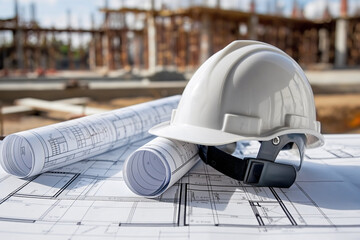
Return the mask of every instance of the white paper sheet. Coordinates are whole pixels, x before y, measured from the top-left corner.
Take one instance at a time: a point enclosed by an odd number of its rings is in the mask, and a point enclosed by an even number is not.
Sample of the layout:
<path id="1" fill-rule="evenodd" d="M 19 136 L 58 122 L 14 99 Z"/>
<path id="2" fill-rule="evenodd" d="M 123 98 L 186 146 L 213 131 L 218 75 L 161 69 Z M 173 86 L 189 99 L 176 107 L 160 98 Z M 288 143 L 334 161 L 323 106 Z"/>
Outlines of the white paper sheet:
<path id="1" fill-rule="evenodd" d="M 176 108 L 181 96 L 175 96 L 166 98 L 121 109 L 93 115 L 81 118 L 9 135 L 5 139 L 1 145 L 1 157 L 0 162 L 5 171 L 19 177 L 29 177 L 100 154 L 119 147 L 145 138 L 149 136 L 147 131 L 154 125 L 170 119 L 172 109 Z"/>
<path id="2" fill-rule="evenodd" d="M 99 239 L 103 240 L 126 239 L 220 239 L 274 239 L 278 240 L 287 239 L 298 240 L 311 239 L 360 239 L 360 135 L 325 135 L 325 147 L 306 151 L 306 157 L 294 185 L 288 189 L 253 187 L 231 179 L 199 161 L 189 172 L 161 195 L 151 199 L 138 196 L 127 188 L 123 178 L 123 165 L 128 156 L 152 139 L 148 138 L 78 162 L 26 179 L 20 179 L 0 171 L 0 239 L 25 239 L 29 240 L 50 239 Z M 258 142 L 243 142 L 237 145 L 236 155 L 250 156 L 256 152 L 259 146 Z"/>
<path id="3" fill-rule="evenodd" d="M 156 197 L 164 192 L 188 172 L 200 159 L 197 146 L 194 144 L 177 141 L 158 137 L 141 147 L 131 154 L 125 162 L 123 172 L 124 179 L 128 187 L 135 193 L 141 196 L 152 197 Z"/>

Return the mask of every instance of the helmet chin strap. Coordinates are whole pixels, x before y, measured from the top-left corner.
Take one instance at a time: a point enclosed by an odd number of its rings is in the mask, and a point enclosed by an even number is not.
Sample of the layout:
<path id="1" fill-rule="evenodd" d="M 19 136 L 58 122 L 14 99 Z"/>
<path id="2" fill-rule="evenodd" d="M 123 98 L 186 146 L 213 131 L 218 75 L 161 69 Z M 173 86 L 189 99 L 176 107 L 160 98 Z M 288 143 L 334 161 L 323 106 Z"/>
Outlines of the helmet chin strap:
<path id="1" fill-rule="evenodd" d="M 300 170 L 303 161 L 306 138 L 304 134 L 287 134 L 275 138 L 269 141 L 262 141 L 258 154 L 256 158 L 238 158 L 219 149 L 213 146 L 207 146 L 199 145 L 199 154 L 202 160 L 207 164 L 211 166 L 215 169 L 232 178 L 254 186 L 269 187 L 283 187 L 288 188 L 293 184 L 296 178 L 296 171 Z M 275 160 L 281 150 L 290 149 L 293 144 L 296 144 L 300 153 L 300 162 L 299 166 L 275 162 Z"/>

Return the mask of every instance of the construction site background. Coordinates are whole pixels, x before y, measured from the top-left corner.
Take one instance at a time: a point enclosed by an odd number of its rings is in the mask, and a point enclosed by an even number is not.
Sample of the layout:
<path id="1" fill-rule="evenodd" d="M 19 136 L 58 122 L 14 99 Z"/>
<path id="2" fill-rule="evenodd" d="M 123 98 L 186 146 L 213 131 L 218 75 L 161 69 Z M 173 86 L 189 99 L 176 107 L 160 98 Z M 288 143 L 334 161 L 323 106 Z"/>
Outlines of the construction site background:
<path id="1" fill-rule="evenodd" d="M 209 7 L 206 1 L 190 2 L 188 7 L 177 9 L 169 9 L 163 4 L 160 9 L 155 9 L 155 0 L 150 0 L 152 8 L 148 9 L 122 7 L 118 9 L 110 9 L 106 0 L 104 7 L 98 10 L 104 15 L 104 22 L 98 26 L 94 25 L 94 16 L 91 17 L 92 27 L 88 29 L 82 28 L 75 28 L 71 26 L 71 11 L 67 11 L 68 23 L 67 28 L 42 27 L 41 23 L 37 22 L 35 4 L 31 5 L 31 20 L 26 22 L 19 15 L 17 0 L 14 0 L 14 18 L 0 19 L 0 36 L 11 36 L 9 42 L 5 42 L 4 37 L 0 39 L 0 67 L 2 76 L 25 75 L 30 72 L 40 75 L 53 74 L 59 70 L 90 70 L 99 71 L 105 76 L 111 71 L 116 70 L 122 72 L 136 71 L 152 73 L 166 69 L 175 70 L 179 72 L 193 71 L 211 55 L 224 47 L 232 41 L 239 39 L 248 39 L 266 42 L 278 47 L 286 52 L 305 68 L 334 68 L 355 67 L 360 64 L 360 11 L 355 11 L 355 15 L 347 16 L 347 1 L 341 0 L 340 17 L 334 18 L 330 15 L 329 8 L 325 9 L 321 19 L 313 20 L 305 19 L 297 1 L 293 0 L 293 8 L 291 17 L 283 16 L 280 10 L 271 14 L 260 14 L 256 12 L 256 0 L 250 1 L 249 12 L 237 10 L 222 9 L 219 0 L 215 6 Z M 73 44 L 75 37 L 79 43 L 77 47 Z M 84 39 L 90 39 L 86 43 Z"/>

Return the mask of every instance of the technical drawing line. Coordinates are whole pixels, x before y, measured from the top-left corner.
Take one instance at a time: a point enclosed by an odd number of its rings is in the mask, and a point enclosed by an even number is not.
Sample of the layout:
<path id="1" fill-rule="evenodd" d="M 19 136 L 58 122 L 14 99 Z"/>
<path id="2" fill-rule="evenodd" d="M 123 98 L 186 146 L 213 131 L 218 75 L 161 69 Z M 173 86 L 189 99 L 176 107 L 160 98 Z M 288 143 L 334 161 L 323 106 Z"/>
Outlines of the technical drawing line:
<path id="1" fill-rule="evenodd" d="M 30 223 L 34 223 L 37 221 L 35 220 L 26 219 L 14 218 L 10 218 L 0 217 L 0 221 L 11 222 L 15 222 Z"/>
<path id="2" fill-rule="evenodd" d="M 172 172 L 173 175 L 177 172 L 179 171 L 188 164 L 192 162 L 194 159 L 198 158 L 198 154 L 194 154 L 192 157 L 185 162 L 183 163 L 176 169 Z"/>
<path id="3" fill-rule="evenodd" d="M 38 221 L 43 221 L 46 215 L 50 213 L 48 212 L 50 212 L 55 208 L 57 207 L 60 202 L 58 199 L 52 206 L 51 204 L 51 208 L 50 206 L 39 218 Z"/>
<path id="4" fill-rule="evenodd" d="M 188 198 L 188 183 L 186 183 L 184 189 L 185 194 L 184 199 L 184 214 L 183 225 L 185 226 L 189 226 L 186 221 L 189 216 L 187 214 Z"/>
<path id="5" fill-rule="evenodd" d="M 131 223 L 132 220 L 137 206 L 138 202 L 134 202 L 132 205 L 131 210 L 126 221 L 126 223 Z"/>
<path id="6" fill-rule="evenodd" d="M 308 199 L 317 209 L 331 226 L 335 227 L 337 226 L 333 223 L 332 222 L 328 217 L 316 203 L 304 190 L 299 184 L 295 182 L 296 185 L 299 189 Z"/>
<path id="7" fill-rule="evenodd" d="M 17 194 L 12 195 L 16 197 L 27 198 L 42 199 L 53 199 L 53 197 L 51 196 L 47 196 L 33 195 L 23 194 L 19 194 L 15 193 Z"/>
<path id="8" fill-rule="evenodd" d="M 272 187 L 269 187 L 270 190 L 274 196 L 277 200 L 277 201 L 288 218 L 292 225 L 296 226 L 297 224 L 295 220 L 284 204 L 281 199 L 276 192 Z"/>
<path id="9" fill-rule="evenodd" d="M 259 225 L 261 226 L 265 226 L 265 225 L 255 205 L 253 201 L 249 201 L 249 203 L 252 209 L 256 219 L 257 220 Z"/>
<path id="10" fill-rule="evenodd" d="M 4 198 L 0 200 L 0 205 L 6 201 L 11 197 L 14 195 L 23 188 L 27 185 L 31 183 L 30 182 L 38 177 L 39 176 L 34 176 L 36 177 L 32 177 L 28 179 L 28 181 L 23 184 L 19 187 L 17 188 L 5 197 Z"/>
<path id="11" fill-rule="evenodd" d="M 62 188 L 53 196 L 53 198 L 57 198 L 67 187 L 75 181 L 75 179 L 79 177 L 80 175 L 80 173 L 75 174 Z"/>
<path id="12" fill-rule="evenodd" d="M 299 219 L 300 217 L 300 222 L 305 222 L 305 221 L 299 210 L 297 209 L 292 201 L 290 201 L 289 197 L 286 195 L 283 189 L 279 188 L 279 189 L 286 198 L 286 199 L 291 205 L 295 211 L 298 215 Z"/>
<path id="13" fill-rule="evenodd" d="M 184 201 L 182 198 L 183 198 L 183 185 L 181 182 L 179 190 L 180 194 L 179 192 L 179 198 L 178 213 L 177 226 L 180 226 L 181 225 L 181 221 L 182 211 L 181 211 L 183 207 Z"/>
<path id="14" fill-rule="evenodd" d="M 216 206 L 213 192 L 211 182 L 208 175 L 207 176 L 208 170 L 208 168 L 206 167 L 204 168 L 206 175 L 206 180 L 208 189 L 208 193 L 210 202 L 211 209 L 214 223 L 215 226 L 218 226 L 219 224 L 219 220 L 216 208 Z"/>

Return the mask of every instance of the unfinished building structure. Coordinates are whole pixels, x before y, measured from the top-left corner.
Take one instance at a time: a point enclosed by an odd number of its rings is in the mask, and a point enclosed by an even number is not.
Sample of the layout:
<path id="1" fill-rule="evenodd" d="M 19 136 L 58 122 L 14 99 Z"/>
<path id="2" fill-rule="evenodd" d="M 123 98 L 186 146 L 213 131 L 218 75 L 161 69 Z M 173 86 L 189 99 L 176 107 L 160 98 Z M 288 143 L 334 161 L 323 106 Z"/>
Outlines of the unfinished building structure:
<path id="1" fill-rule="evenodd" d="M 32 67 L 40 67 L 48 69 L 65 68 L 69 69 L 80 68 L 87 68 L 94 69 L 101 68 L 111 70 L 121 69 L 130 70 L 135 69 L 155 71 L 160 68 L 175 68 L 179 71 L 193 70 L 211 55 L 225 46 L 233 40 L 242 39 L 251 39 L 266 42 L 276 46 L 285 51 L 303 66 L 312 66 L 318 63 L 333 65 L 337 67 L 354 66 L 360 64 L 360 17 L 347 17 L 347 0 L 341 0 L 341 14 L 339 18 L 331 18 L 328 11 L 324 13 L 324 19 L 314 21 L 303 18 L 294 1 L 294 7 L 291 18 L 278 15 L 259 14 L 255 12 L 255 1 L 251 1 L 250 11 L 246 12 L 235 10 L 223 9 L 218 6 L 212 7 L 193 5 L 179 9 L 168 9 L 164 7 L 160 9 L 150 8 L 149 10 L 123 7 L 119 9 L 104 8 L 99 10 L 105 15 L 104 22 L 100 28 L 84 29 L 74 29 L 69 26 L 65 29 L 43 28 L 37 25 L 19 25 L 16 18 L 0 21 L 0 31 L 11 31 L 14 39 L 12 44 L 5 46 L 0 46 L 0 68 L 28 69 Z M 78 64 L 74 65 L 73 57 L 74 53 L 71 49 L 71 37 L 69 37 L 67 55 L 62 57 L 66 59 L 67 64 L 56 64 L 58 50 L 56 36 L 61 33 L 70 34 L 90 34 L 90 43 L 77 54 Z M 29 36 L 35 36 L 36 40 L 29 44 Z M 29 59 L 34 62 L 30 67 Z"/>

